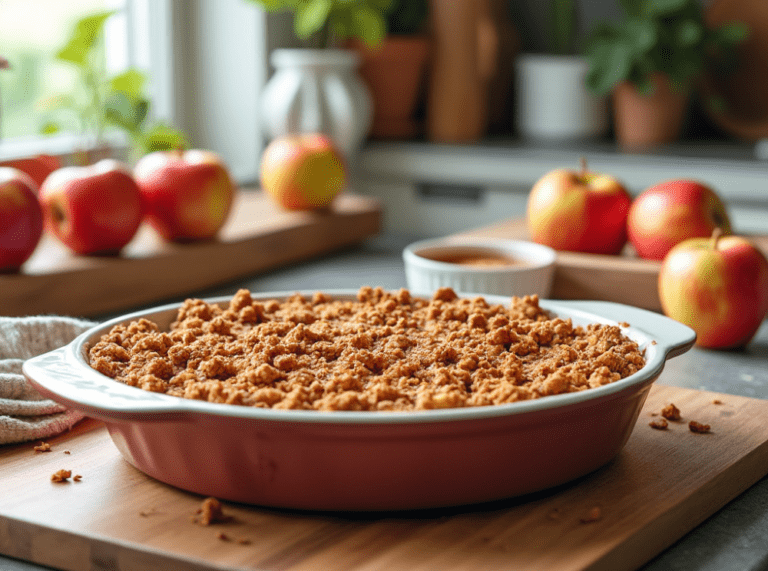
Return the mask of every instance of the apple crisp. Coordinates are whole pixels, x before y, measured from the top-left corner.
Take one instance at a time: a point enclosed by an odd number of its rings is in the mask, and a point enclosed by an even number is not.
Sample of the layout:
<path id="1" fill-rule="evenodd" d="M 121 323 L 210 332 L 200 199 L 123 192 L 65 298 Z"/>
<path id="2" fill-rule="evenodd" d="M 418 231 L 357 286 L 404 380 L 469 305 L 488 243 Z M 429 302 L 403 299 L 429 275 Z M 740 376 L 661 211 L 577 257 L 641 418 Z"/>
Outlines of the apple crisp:
<path id="1" fill-rule="evenodd" d="M 551 316 L 539 306 L 538 296 L 512 297 L 508 306 L 488 304 L 483 297 L 459 298 L 451 288 L 440 288 L 431 299 L 412 297 L 407 289 L 389 293 L 380 288 L 362 287 L 353 301 L 341 301 L 319 292 L 308 298 L 295 294 L 284 300 L 253 300 L 248 290 L 239 290 L 226 308 L 194 299 L 185 300 L 168 332 L 145 318 L 113 328 L 88 350 L 92 368 L 127 385 L 180 397 L 221 403 L 279 409 L 384 411 L 400 411 L 503 404 L 598 387 L 631 375 L 644 366 L 643 351 L 616 326 L 603 324 L 574 326 L 571 320 Z"/>

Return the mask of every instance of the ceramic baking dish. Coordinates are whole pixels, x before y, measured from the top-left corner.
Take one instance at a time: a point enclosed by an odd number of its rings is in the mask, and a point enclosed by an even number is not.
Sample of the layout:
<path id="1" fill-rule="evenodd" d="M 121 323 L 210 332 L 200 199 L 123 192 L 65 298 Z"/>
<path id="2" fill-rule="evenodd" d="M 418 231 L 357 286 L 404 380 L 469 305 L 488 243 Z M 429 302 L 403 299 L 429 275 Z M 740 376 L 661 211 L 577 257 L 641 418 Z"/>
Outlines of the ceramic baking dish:
<path id="1" fill-rule="evenodd" d="M 504 405 L 409 412 L 326 412 L 264 409 L 191 400 L 151 392 L 121 384 L 91 369 L 86 360 L 87 347 L 115 325 L 144 317 L 167 329 L 176 314 L 178 303 L 131 314 L 97 325 L 65 347 L 26 361 L 23 372 L 43 395 L 105 422 L 114 443 L 127 461 L 156 480 L 196 493 L 232 501 L 276 507 L 322 510 L 397 510 L 469 504 L 521 495 L 561 484 L 594 471 L 613 459 L 627 442 L 649 391 L 668 359 L 689 350 L 696 337 L 692 330 L 659 314 L 609 302 L 541 300 L 542 307 L 577 324 L 628 322 L 623 332 L 645 349 L 646 365 L 641 371 L 620 381 L 590 390 Z M 254 299 L 284 299 L 293 292 L 252 294 Z M 327 291 L 336 299 L 354 299 L 356 290 Z M 485 295 L 487 302 L 509 304 L 508 297 Z M 217 298 L 206 301 L 227 304 L 230 298 Z"/>

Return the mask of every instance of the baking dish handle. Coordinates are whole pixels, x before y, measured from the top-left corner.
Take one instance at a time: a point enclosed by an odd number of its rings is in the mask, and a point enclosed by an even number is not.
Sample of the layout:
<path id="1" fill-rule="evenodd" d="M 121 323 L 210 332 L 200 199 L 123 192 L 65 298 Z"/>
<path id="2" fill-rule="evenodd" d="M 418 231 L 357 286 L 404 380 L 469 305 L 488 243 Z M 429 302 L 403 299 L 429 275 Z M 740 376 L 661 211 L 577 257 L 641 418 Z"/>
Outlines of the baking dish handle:
<path id="1" fill-rule="evenodd" d="M 82 411 L 87 415 L 97 418 L 103 418 L 102 413 L 108 418 L 129 417 L 151 413 L 159 417 L 177 416 L 181 418 L 184 414 L 184 406 L 171 397 L 138 389 L 114 381 L 93 370 L 76 366 L 73 343 L 27 360 L 23 365 L 23 373 L 32 384 L 42 395 L 70 408 Z"/>
<path id="2" fill-rule="evenodd" d="M 599 315 L 605 319 L 619 323 L 627 323 L 634 328 L 644 331 L 653 339 L 664 353 L 667 359 L 678 356 L 688 351 L 694 344 L 696 340 L 696 333 L 689 327 L 664 315 L 648 310 L 613 302 L 595 301 L 556 301 L 556 305 L 571 309 Z"/>

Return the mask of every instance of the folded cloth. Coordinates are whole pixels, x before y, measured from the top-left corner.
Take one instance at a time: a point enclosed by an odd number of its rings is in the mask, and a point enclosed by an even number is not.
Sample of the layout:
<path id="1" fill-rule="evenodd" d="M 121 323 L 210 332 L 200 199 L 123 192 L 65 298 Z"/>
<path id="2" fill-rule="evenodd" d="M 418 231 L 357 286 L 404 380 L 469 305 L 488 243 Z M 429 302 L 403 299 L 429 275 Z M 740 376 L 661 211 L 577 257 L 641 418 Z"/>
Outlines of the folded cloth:
<path id="1" fill-rule="evenodd" d="M 20 318 L 0 317 L 0 444 L 15 443 L 45 438 L 66 431 L 83 418 L 84 414 L 69 409 L 51 400 L 43 398 L 22 374 L 22 363 L 27 359 L 65 345 L 96 323 L 90 321 L 58 316 L 38 316 Z"/>

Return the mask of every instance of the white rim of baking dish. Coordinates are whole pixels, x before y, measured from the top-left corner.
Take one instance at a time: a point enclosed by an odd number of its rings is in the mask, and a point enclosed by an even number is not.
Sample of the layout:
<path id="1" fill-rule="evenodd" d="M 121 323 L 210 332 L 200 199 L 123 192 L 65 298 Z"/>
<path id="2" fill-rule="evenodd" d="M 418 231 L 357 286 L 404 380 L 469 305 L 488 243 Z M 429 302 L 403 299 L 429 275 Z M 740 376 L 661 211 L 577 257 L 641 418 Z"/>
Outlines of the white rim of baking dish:
<path id="1" fill-rule="evenodd" d="M 534 271 L 554 265 L 556 258 L 556 251 L 547 246 L 532 242 L 519 240 L 476 238 L 470 237 L 464 238 L 450 237 L 452 238 L 422 240 L 408 245 L 403 251 L 404 262 L 414 267 L 459 273 L 518 273 Z M 418 253 L 432 249 L 465 249 L 463 248 L 492 250 L 517 257 L 527 262 L 525 266 L 493 266 L 485 267 L 467 266 L 423 257 Z"/>
<path id="2" fill-rule="evenodd" d="M 418 411 L 328 411 L 278 410 L 194 400 L 152 392 L 120 383 L 91 368 L 86 359 L 87 349 L 92 338 L 100 337 L 116 325 L 142 318 L 153 320 L 153 316 L 178 309 L 182 303 L 175 303 L 135 312 L 109 320 L 86 331 L 66 346 L 28 360 L 23 364 L 23 371 L 33 384 L 56 400 L 87 415 L 106 420 L 181 420 L 199 415 L 209 415 L 268 422 L 376 425 L 465 421 L 530 413 L 578 404 L 612 395 L 655 378 L 660 374 L 667 359 L 683 353 L 693 346 L 696 336 L 692 329 L 660 314 L 618 303 L 598 301 L 561 301 L 539 300 L 542 308 L 564 318 L 572 318 L 575 325 L 593 323 L 618 325 L 628 323 L 621 331 L 645 350 L 646 365 L 635 374 L 609 384 L 581 391 L 506 404 Z M 309 297 L 317 290 L 251 293 L 253 300 L 284 299 L 297 293 Z M 483 297 L 490 304 L 508 305 L 511 297 L 461 293 L 459 297 Z M 323 290 L 334 299 L 356 299 L 357 290 Z M 204 299 L 209 303 L 228 304 L 232 296 Z M 430 298 L 431 294 L 412 292 L 412 296 Z"/>

